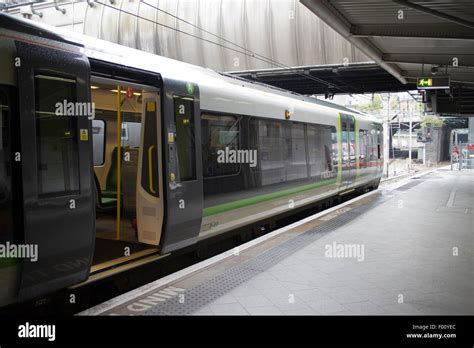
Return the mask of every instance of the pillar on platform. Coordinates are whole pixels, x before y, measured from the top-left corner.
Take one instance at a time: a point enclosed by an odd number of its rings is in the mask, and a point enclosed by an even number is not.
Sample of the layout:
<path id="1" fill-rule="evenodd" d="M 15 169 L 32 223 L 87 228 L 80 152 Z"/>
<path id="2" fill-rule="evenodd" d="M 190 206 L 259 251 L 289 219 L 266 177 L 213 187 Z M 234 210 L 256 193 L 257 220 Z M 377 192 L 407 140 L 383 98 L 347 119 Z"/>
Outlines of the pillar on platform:
<path id="1" fill-rule="evenodd" d="M 468 117 L 468 125 L 469 129 L 468 134 L 468 143 L 473 144 L 474 142 L 474 117 Z"/>

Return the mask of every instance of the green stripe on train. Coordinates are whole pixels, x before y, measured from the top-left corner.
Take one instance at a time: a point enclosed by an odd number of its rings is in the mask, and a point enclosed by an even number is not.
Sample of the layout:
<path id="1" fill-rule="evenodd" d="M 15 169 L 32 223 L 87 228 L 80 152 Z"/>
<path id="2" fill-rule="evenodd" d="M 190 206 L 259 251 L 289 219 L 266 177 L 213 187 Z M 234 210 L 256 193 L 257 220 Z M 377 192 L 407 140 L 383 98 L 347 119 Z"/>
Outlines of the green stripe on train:
<path id="1" fill-rule="evenodd" d="M 289 189 L 285 190 L 257 196 L 223 204 L 210 207 L 203 209 L 203 217 L 209 216 L 222 213 L 244 207 L 250 205 L 256 204 L 275 199 L 309 190 L 316 188 L 334 183 L 336 183 L 336 179 L 328 179 L 315 183 L 303 185 Z"/>

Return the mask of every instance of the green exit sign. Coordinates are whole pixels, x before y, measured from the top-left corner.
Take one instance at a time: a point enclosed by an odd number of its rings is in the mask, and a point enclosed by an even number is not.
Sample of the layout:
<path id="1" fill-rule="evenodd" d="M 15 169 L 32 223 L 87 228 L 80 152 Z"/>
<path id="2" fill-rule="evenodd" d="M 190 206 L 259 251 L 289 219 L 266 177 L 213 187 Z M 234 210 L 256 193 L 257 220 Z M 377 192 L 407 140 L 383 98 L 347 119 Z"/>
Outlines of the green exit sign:
<path id="1" fill-rule="evenodd" d="M 418 77 L 417 80 L 417 88 L 420 89 L 445 89 L 450 87 L 450 78 L 448 77 Z"/>

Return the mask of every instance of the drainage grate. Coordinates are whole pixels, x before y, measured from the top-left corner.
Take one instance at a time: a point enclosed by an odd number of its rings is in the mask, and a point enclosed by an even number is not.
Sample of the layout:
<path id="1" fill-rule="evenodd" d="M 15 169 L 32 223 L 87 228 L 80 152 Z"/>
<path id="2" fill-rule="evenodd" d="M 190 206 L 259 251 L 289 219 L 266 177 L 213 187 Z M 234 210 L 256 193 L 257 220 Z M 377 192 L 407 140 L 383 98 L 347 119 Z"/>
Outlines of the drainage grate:
<path id="1" fill-rule="evenodd" d="M 391 198 L 387 196 L 383 196 L 366 205 L 361 206 L 348 211 L 331 220 L 308 231 L 296 236 L 285 242 L 252 258 L 245 262 L 232 267 L 212 278 L 186 291 L 184 303 L 180 303 L 178 297 L 175 297 L 146 311 L 143 315 L 188 315 L 195 312 L 207 304 L 224 295 L 254 277 L 270 268 L 279 262 L 318 239 L 342 226 L 365 213 L 377 205 Z"/>
<path id="2" fill-rule="evenodd" d="M 424 181 L 423 179 L 419 179 L 419 180 L 408 183 L 396 189 L 398 191 L 406 191 L 420 184 Z"/>

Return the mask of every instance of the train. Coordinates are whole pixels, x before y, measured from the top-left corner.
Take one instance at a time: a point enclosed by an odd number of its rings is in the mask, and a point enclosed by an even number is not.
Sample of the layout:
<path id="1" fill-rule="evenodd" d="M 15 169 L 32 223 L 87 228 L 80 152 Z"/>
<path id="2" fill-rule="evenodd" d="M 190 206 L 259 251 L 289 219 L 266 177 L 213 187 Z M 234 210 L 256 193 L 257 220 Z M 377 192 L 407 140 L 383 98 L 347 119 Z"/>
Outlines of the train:
<path id="1" fill-rule="evenodd" d="M 326 101 L 293 93 L 211 70 L 0 13 L 0 283 L 0 306 L 34 299 L 87 281 L 91 276 L 134 259 L 171 254 L 200 242 L 288 214 L 330 198 L 377 188 L 382 175 L 383 151 L 381 123 L 369 115 Z"/>

